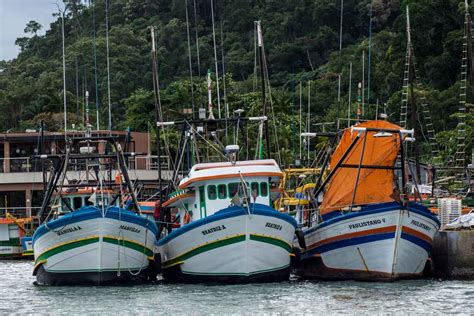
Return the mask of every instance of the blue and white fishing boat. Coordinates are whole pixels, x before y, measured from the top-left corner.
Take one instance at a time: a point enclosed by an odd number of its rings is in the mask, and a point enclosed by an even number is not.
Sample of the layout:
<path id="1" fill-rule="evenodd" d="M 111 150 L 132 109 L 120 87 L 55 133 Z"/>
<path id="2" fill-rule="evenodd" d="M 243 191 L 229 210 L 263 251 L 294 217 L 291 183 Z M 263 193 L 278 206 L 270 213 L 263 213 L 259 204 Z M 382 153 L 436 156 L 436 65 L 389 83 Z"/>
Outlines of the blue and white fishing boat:
<path id="1" fill-rule="evenodd" d="M 345 130 L 338 146 L 332 156 L 330 163 L 331 170 L 322 185 L 313 195 L 318 196 L 328 184 L 319 211 L 311 212 L 308 223 L 303 227 L 305 247 L 301 247 L 300 263 L 297 269 L 298 274 L 306 278 L 374 280 L 392 280 L 402 278 L 412 278 L 421 276 L 431 252 L 433 238 L 440 225 L 438 218 L 424 206 L 417 203 L 408 203 L 406 192 L 405 180 L 404 155 L 404 143 L 414 131 L 402 130 L 399 126 L 385 121 L 369 121 Z M 397 156 L 401 157 L 401 163 L 397 166 Z"/>
<path id="2" fill-rule="evenodd" d="M 40 215 L 43 221 L 33 236 L 33 245 L 35 261 L 34 274 L 39 284 L 54 285 L 93 285 L 141 283 L 156 278 L 156 271 L 154 263 L 154 246 L 156 238 L 157 226 L 153 221 L 141 216 L 139 206 L 137 211 L 131 211 L 122 206 L 125 194 L 130 195 L 138 206 L 125 166 L 124 157 L 119 144 L 110 137 L 106 140 L 113 146 L 121 171 L 112 183 L 100 178 L 98 161 L 104 157 L 112 159 L 113 155 L 101 155 L 81 148 L 80 153 L 75 154 L 70 146 L 66 155 L 42 156 L 43 159 L 53 159 L 55 167 L 50 179 Z M 91 180 L 69 184 L 64 181 L 69 161 L 76 162 L 81 159 L 89 161 L 87 165 L 95 169 L 97 177 L 94 187 Z M 87 148 L 91 149 L 98 139 L 85 138 Z M 125 181 L 122 185 L 122 176 Z"/>
<path id="3" fill-rule="evenodd" d="M 234 283 L 257 282 L 275 282 L 289 279 L 290 271 L 290 258 L 296 225 L 296 221 L 288 215 L 276 211 L 272 206 L 273 195 L 283 174 L 273 159 L 248 161 L 233 161 L 213 163 L 203 163 L 194 165 L 187 176 L 179 182 L 179 191 L 172 193 L 163 205 L 164 209 L 169 208 L 176 208 L 180 226 L 159 241 L 157 250 L 161 257 L 163 277 L 168 281 L 191 282 L 217 282 Z M 237 146 L 227 146 L 235 151 Z"/>

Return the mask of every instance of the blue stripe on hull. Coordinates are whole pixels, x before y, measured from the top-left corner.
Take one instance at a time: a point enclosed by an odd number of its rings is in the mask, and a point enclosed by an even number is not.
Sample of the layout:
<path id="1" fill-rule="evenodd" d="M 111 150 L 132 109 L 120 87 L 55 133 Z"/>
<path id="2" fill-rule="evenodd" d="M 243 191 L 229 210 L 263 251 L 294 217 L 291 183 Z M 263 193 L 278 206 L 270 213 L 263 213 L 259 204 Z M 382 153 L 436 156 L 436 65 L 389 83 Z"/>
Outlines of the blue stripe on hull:
<path id="1" fill-rule="evenodd" d="M 302 255 L 302 258 L 306 258 L 315 254 L 319 254 L 341 248 L 363 244 L 381 240 L 392 239 L 395 237 L 395 233 L 387 233 L 375 234 L 342 240 L 337 241 L 323 245 L 317 247 L 309 250 Z"/>
<path id="2" fill-rule="evenodd" d="M 426 241 L 415 236 L 410 234 L 404 233 L 402 231 L 401 238 L 411 242 L 417 245 L 422 248 L 428 252 L 428 255 L 431 251 L 432 247 L 432 245 Z"/>
<path id="3" fill-rule="evenodd" d="M 175 238 L 193 229 L 219 220 L 245 215 L 249 214 L 247 208 L 235 206 L 232 206 L 219 211 L 205 218 L 197 220 L 175 230 L 165 237 L 158 242 L 158 246 L 162 246 Z M 253 215 L 258 215 L 274 217 L 287 222 L 295 228 L 298 226 L 295 219 L 287 214 L 281 213 L 268 206 L 261 204 L 256 204 L 249 205 L 250 213 Z"/>
<path id="4" fill-rule="evenodd" d="M 349 212 L 334 211 L 330 213 L 323 216 L 324 221 L 318 225 L 303 232 L 305 235 L 315 231 L 323 227 L 325 227 L 341 221 L 357 217 L 381 213 L 401 209 L 407 209 L 400 204 L 396 202 L 390 202 L 386 203 L 382 203 L 370 205 L 364 207 L 359 211 Z M 435 224 L 440 225 L 439 219 L 434 215 L 424 206 L 420 204 L 416 203 L 409 203 L 409 211 L 425 217 L 435 222 Z"/>
<path id="5" fill-rule="evenodd" d="M 40 226 L 35 232 L 33 236 L 33 243 L 43 235 L 52 230 L 65 228 L 69 225 L 75 224 L 84 221 L 98 218 L 102 218 L 101 210 L 95 207 L 84 207 L 67 214 L 55 220 L 46 223 Z M 127 210 L 116 207 L 112 207 L 106 210 L 105 218 L 113 219 L 131 223 L 138 225 L 150 230 L 156 235 L 158 229 L 155 223 L 137 214 Z"/>

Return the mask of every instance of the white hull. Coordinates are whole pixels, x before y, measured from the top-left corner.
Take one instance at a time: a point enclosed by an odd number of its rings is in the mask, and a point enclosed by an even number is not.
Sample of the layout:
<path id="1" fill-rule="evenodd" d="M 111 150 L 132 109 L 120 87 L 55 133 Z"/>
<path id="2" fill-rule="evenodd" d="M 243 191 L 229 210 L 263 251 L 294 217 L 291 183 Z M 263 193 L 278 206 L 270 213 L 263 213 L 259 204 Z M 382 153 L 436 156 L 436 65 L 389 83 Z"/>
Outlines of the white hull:
<path id="1" fill-rule="evenodd" d="M 62 275 L 66 280 L 69 276 L 73 279 L 72 283 L 80 282 L 80 274 L 87 274 L 91 275 L 109 272 L 114 272 L 107 277 L 113 277 L 113 273 L 119 278 L 122 273 L 140 272 L 148 268 L 149 264 L 153 259 L 153 251 L 155 239 L 156 227 L 154 232 L 151 226 L 147 228 L 137 223 L 146 221 L 140 218 L 138 222 L 130 221 L 124 218 L 119 219 L 99 216 L 95 218 L 85 218 L 81 220 L 81 211 L 77 211 L 79 219 L 74 221 L 64 218 L 57 220 L 54 224 L 47 224 L 42 226 L 39 237 L 35 232 L 34 241 L 35 273 L 39 271 L 45 275 Z M 37 275 L 39 283 L 52 283 L 47 280 L 42 282 L 41 277 Z M 86 277 L 87 281 L 91 278 Z"/>
<path id="2" fill-rule="evenodd" d="M 389 207 L 379 204 L 380 208 L 371 211 L 355 213 L 340 216 L 327 221 L 305 232 L 306 250 L 301 256 L 302 264 L 298 271 L 302 276 L 307 277 L 334 279 L 386 279 L 411 278 L 420 276 L 423 272 L 431 250 L 431 245 L 435 234 L 439 228 L 439 224 L 434 217 L 415 210 L 408 211 L 399 207 L 394 208 L 392 203 Z"/>
<path id="3" fill-rule="evenodd" d="M 22 247 L 20 246 L 0 246 L 0 258 L 16 258 L 21 257 L 22 253 Z"/>
<path id="4" fill-rule="evenodd" d="M 247 214 L 247 210 L 235 207 L 231 210 L 215 214 L 189 224 L 177 230 L 158 243 L 158 251 L 161 256 L 164 277 L 171 280 L 184 281 L 234 281 L 238 282 L 255 281 L 264 281 L 265 277 L 271 275 L 281 279 L 288 279 L 289 273 L 291 246 L 295 230 L 295 223 L 287 214 L 281 214 L 266 206 L 255 204 L 260 208 L 270 209 L 263 211 L 254 211 L 252 215 Z"/>

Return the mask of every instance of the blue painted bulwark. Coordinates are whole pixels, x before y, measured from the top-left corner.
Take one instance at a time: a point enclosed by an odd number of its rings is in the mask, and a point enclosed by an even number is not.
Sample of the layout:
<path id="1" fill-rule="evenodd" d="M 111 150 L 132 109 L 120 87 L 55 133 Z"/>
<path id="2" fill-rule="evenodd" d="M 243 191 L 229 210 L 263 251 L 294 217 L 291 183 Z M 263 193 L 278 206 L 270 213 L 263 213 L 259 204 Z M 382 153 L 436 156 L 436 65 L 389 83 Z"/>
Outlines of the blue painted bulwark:
<path id="1" fill-rule="evenodd" d="M 85 207 L 65 215 L 55 220 L 42 224 L 35 232 L 33 236 L 33 245 L 36 240 L 46 233 L 52 230 L 65 228 L 69 225 L 92 219 L 103 217 L 102 214 L 102 210 L 96 207 L 91 206 Z M 109 218 L 139 225 L 151 231 L 156 235 L 158 230 L 156 224 L 152 221 L 142 217 L 135 213 L 115 206 L 105 210 L 105 218 Z"/>
<path id="2" fill-rule="evenodd" d="M 263 204 L 256 204 L 250 204 L 248 210 L 247 207 L 233 206 L 228 207 L 213 214 L 207 217 L 190 223 L 182 227 L 175 230 L 165 237 L 158 242 L 158 246 L 162 246 L 175 238 L 195 228 L 220 220 L 239 216 L 246 215 L 250 212 L 253 215 L 268 216 L 277 218 L 285 221 L 289 223 L 296 228 L 297 226 L 295 219 L 287 214 L 281 213 L 272 208 L 268 206 Z"/>
<path id="3" fill-rule="evenodd" d="M 324 221 L 318 225 L 305 231 L 305 235 L 323 227 L 348 219 L 361 216 L 376 214 L 399 209 L 403 207 L 397 202 L 388 202 L 386 203 L 382 203 L 364 206 L 360 211 L 346 212 L 339 211 L 339 210 L 326 214 L 323 218 Z M 424 206 L 420 204 L 410 202 L 407 210 L 429 218 L 434 221 L 439 225 L 440 225 L 438 218 L 434 215 Z"/>

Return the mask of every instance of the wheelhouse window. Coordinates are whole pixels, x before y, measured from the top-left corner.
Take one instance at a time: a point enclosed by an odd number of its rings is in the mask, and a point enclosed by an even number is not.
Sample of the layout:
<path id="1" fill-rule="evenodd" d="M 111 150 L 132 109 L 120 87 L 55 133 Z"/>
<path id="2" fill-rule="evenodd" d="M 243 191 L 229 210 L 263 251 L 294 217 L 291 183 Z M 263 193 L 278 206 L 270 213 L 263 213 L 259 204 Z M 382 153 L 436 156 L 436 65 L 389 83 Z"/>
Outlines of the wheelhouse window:
<path id="1" fill-rule="evenodd" d="M 264 182 L 260 183 L 260 194 L 263 198 L 264 197 L 268 196 L 268 184 L 267 182 Z"/>
<path id="2" fill-rule="evenodd" d="M 72 200 L 72 206 L 74 210 L 80 209 L 82 206 L 82 197 L 78 196 L 80 197 L 73 197 Z"/>
<path id="3" fill-rule="evenodd" d="M 228 190 L 229 198 L 233 198 L 237 193 L 239 188 L 239 183 L 229 183 L 228 186 Z"/>
<path id="4" fill-rule="evenodd" d="M 227 198 L 227 186 L 225 184 L 222 184 L 218 185 L 217 189 L 218 193 L 218 197 L 219 199 L 223 199 Z"/>
<path id="5" fill-rule="evenodd" d="M 259 184 L 256 182 L 252 182 L 251 185 L 251 195 L 254 196 L 258 196 L 259 194 Z"/>
<path id="6" fill-rule="evenodd" d="M 208 194 L 208 198 L 211 200 L 215 200 L 217 197 L 216 186 L 214 185 L 209 185 L 207 188 Z"/>

